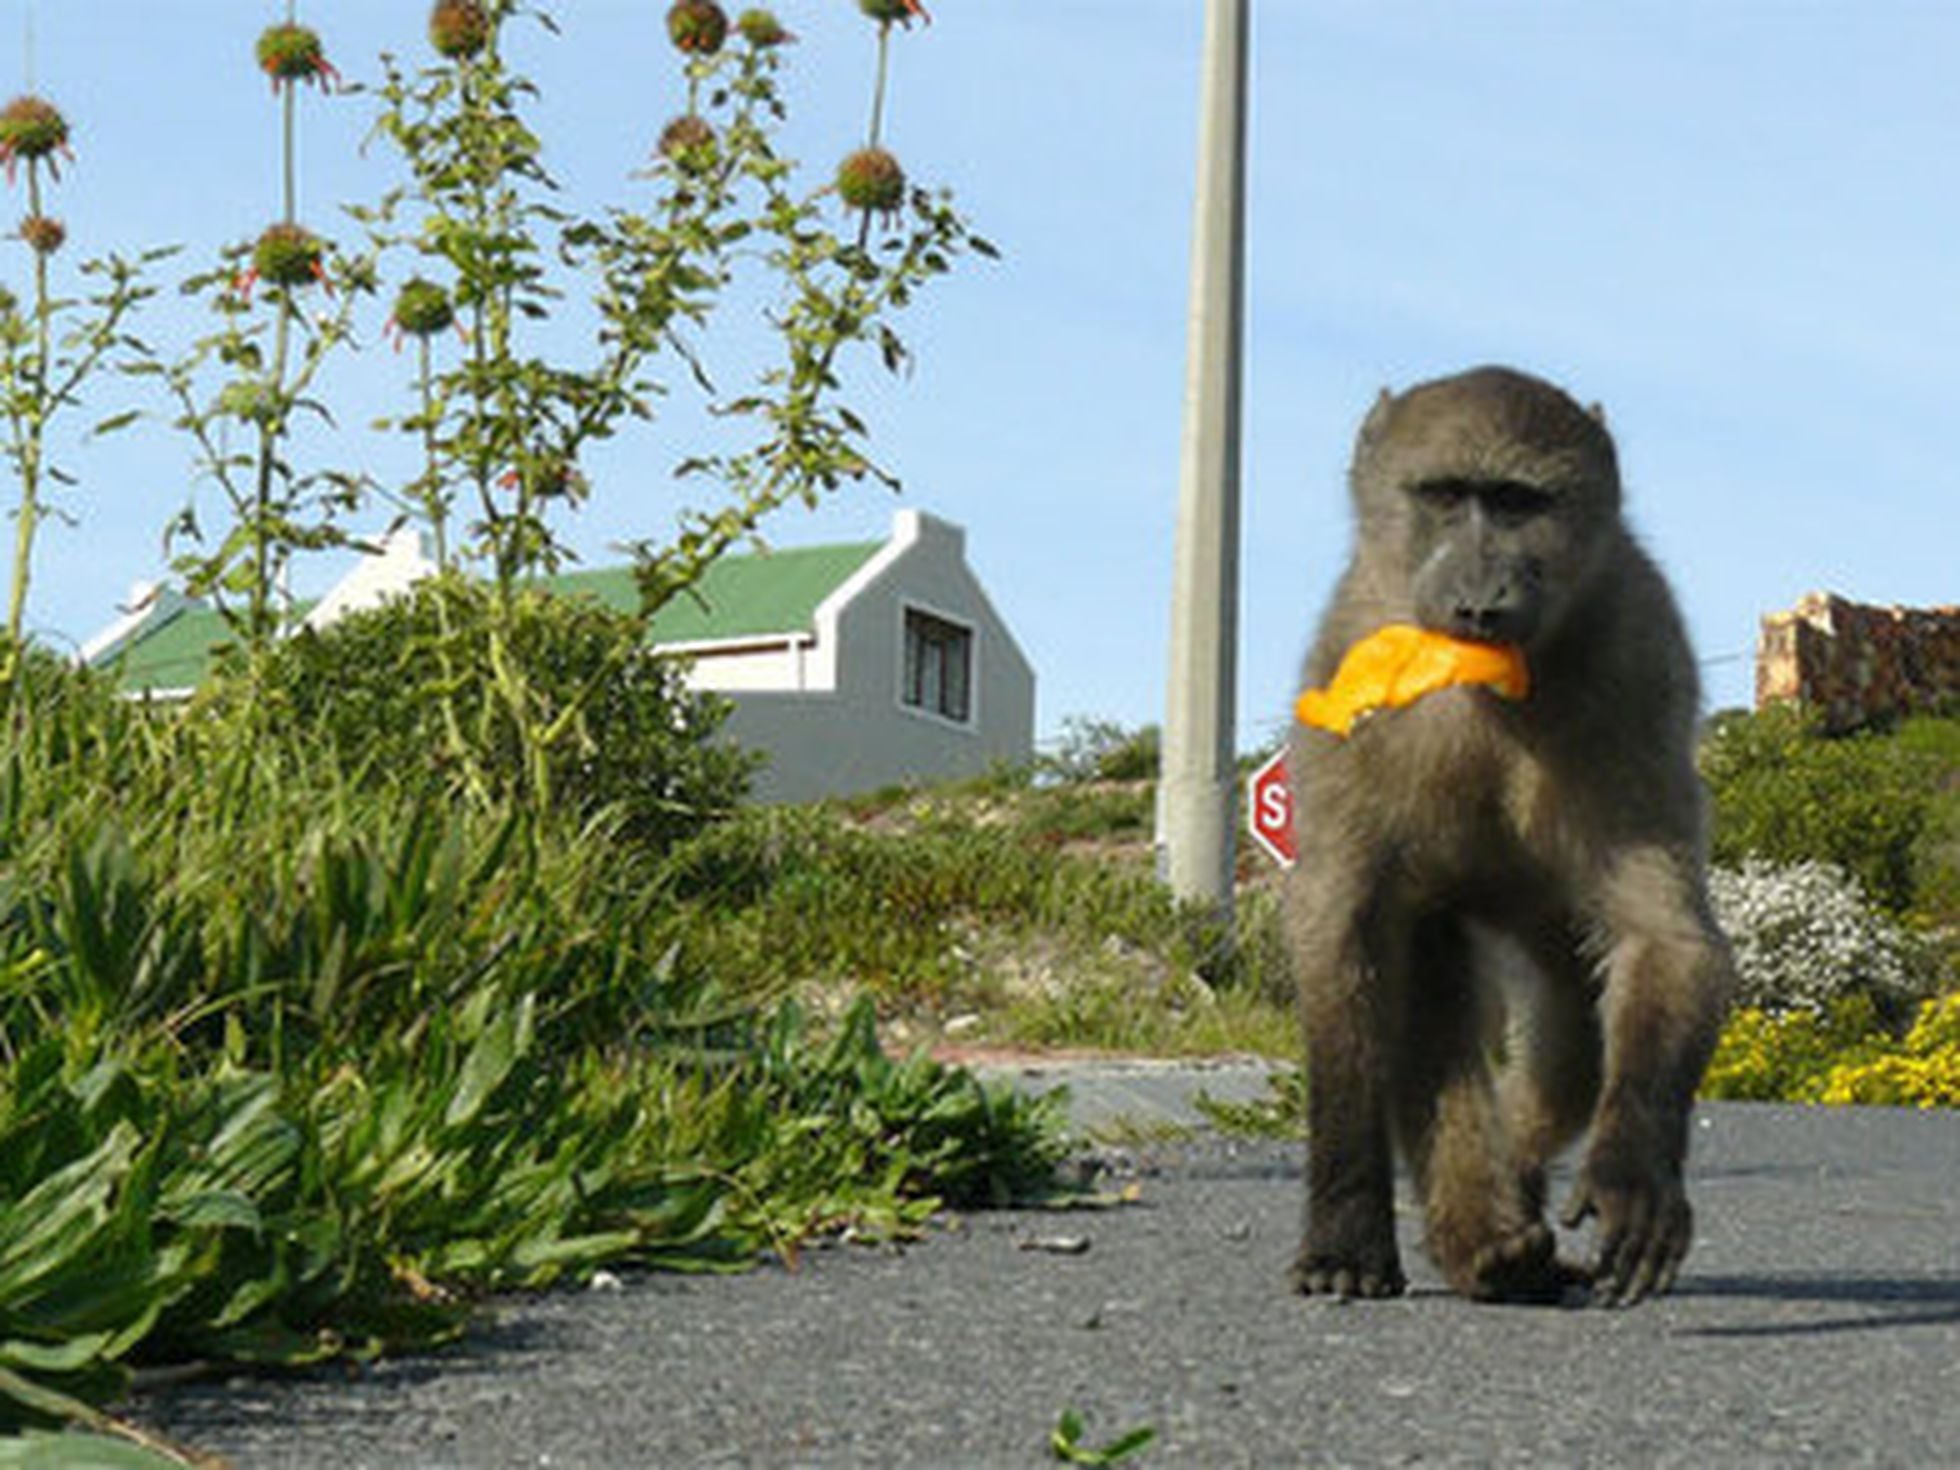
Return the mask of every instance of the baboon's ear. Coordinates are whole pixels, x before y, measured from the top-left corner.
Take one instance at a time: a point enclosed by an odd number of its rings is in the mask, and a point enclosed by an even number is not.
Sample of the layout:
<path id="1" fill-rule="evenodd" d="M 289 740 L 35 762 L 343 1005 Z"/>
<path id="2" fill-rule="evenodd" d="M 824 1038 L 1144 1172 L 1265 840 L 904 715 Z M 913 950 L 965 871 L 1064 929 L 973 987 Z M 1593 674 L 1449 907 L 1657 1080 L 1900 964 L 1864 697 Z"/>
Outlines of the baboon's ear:
<path id="1" fill-rule="evenodd" d="M 1383 387 L 1365 418 L 1359 432 L 1359 441 L 1363 444 L 1371 444 L 1380 438 L 1385 428 L 1395 398 L 1387 387 Z"/>
<path id="2" fill-rule="evenodd" d="M 1602 402 L 1593 402 L 1586 407 L 1587 415 L 1603 428 L 1607 426 L 1607 417 Z"/>

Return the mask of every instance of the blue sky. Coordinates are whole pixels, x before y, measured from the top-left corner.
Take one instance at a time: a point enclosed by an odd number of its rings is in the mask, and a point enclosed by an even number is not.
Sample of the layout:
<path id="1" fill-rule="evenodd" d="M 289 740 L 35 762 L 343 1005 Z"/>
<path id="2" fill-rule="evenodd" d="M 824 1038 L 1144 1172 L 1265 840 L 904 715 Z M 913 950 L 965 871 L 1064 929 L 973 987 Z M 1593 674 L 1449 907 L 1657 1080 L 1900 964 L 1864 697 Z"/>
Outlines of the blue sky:
<path id="1" fill-rule="evenodd" d="M 1943 449 L 1960 399 L 1960 8 L 1937 3 L 1363 3 L 1363 0 L 1255 0 L 1245 444 L 1241 745 L 1276 730 L 1294 687 L 1295 664 L 1348 544 L 1342 473 L 1354 427 L 1374 392 L 1480 362 L 1505 361 L 1601 400 L 1620 439 L 1631 517 L 1672 576 L 1703 660 L 1712 706 L 1747 703 L 1757 618 L 1820 587 L 1874 602 L 1956 601 L 1955 454 Z M 934 290 L 903 328 L 919 357 L 915 373 L 861 386 L 880 457 L 905 480 L 902 503 L 872 486 L 848 489 L 817 513 L 787 511 L 768 533 L 780 545 L 878 535 L 898 502 L 967 526 L 970 555 L 1032 658 L 1040 680 L 1039 724 L 1051 736 L 1065 715 L 1160 719 L 1177 468 L 1200 10 L 1197 0 L 936 0 L 934 25 L 899 37 L 888 139 L 918 177 L 947 182 L 1004 259 L 968 265 Z M 71 117 L 77 159 L 50 196 L 70 239 L 61 275 L 87 254 L 182 242 L 187 263 L 254 232 L 276 212 L 276 109 L 249 56 L 256 31 L 284 8 L 241 0 L 39 0 L 32 78 Z M 91 421 L 138 402 L 160 411 L 122 436 L 63 453 L 81 481 L 42 538 L 29 620 L 56 643 L 81 640 L 111 617 L 133 579 L 160 572 L 163 524 L 186 502 L 191 456 L 159 405 L 127 385 L 97 386 L 84 417 Z M 657 0 L 563 0 L 561 36 L 528 28 L 512 41 L 518 60 L 544 87 L 538 125 L 573 206 L 632 198 L 631 175 L 680 99 Z M 785 0 L 776 9 L 802 37 L 788 82 L 796 114 L 788 151 L 825 173 L 859 134 L 869 93 L 871 40 L 850 0 Z M 377 194 L 398 176 L 366 132 L 371 103 L 308 93 L 302 115 L 302 216 L 317 229 L 337 229 L 336 204 Z M 573 534 L 587 558 L 672 524 L 674 425 L 631 441 L 595 468 L 596 506 Z M 403 474 L 399 449 L 361 426 L 399 403 L 408 363 L 372 339 L 322 387 L 341 409 L 337 461 Z M 350 79 L 374 79 L 382 49 L 423 55 L 421 0 L 302 5 Z M 0 0 L 0 74 L 12 89 L 26 84 L 24 0 Z M 140 328 L 161 348 L 179 350 L 201 329 L 176 300 L 159 300 Z M 29 259 L 23 245 L 0 249 L 0 278 L 20 292 Z"/>

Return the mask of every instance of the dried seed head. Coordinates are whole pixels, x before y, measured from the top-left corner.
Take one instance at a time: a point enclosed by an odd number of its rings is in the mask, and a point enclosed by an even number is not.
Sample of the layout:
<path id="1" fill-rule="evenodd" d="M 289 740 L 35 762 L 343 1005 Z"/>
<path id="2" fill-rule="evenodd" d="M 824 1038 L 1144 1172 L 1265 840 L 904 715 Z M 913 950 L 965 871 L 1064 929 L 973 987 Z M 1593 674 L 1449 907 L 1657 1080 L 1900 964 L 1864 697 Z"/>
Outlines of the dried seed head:
<path id="1" fill-rule="evenodd" d="M 844 159 L 837 170 L 836 185 L 840 196 L 850 208 L 889 214 L 896 212 L 904 200 L 905 174 L 894 156 L 883 148 L 871 147 L 856 151 Z"/>
<path id="2" fill-rule="evenodd" d="M 481 53 L 488 45 L 492 30 L 491 18 L 479 0 L 437 0 L 429 16 L 429 37 L 434 49 L 443 56 L 452 60 L 468 59 Z"/>
<path id="3" fill-rule="evenodd" d="M 9 102 L 0 112 L 0 160 L 4 160 L 10 180 L 16 161 L 23 159 L 30 161 L 47 158 L 58 150 L 66 154 L 69 131 L 64 117 L 52 104 L 35 95 L 22 95 Z"/>
<path id="4" fill-rule="evenodd" d="M 874 20 L 886 25 L 896 22 L 909 26 L 911 19 L 915 16 L 930 22 L 930 17 L 920 0 L 859 0 L 859 7 L 862 12 Z"/>
<path id="5" fill-rule="evenodd" d="M 324 244 L 315 236 L 297 224 L 281 223 L 267 227 L 255 244 L 252 259 L 253 269 L 258 278 L 275 285 L 291 288 L 307 285 L 324 278 Z"/>
<path id="6" fill-rule="evenodd" d="M 323 45 L 317 33 L 310 28 L 293 23 L 279 23 L 268 27 L 258 38 L 255 49 L 258 64 L 275 82 L 316 81 L 324 88 L 338 78 L 338 73 L 326 59 Z"/>
<path id="7" fill-rule="evenodd" d="M 30 215 L 23 218 L 19 227 L 19 236 L 37 253 L 44 256 L 52 254 L 61 248 L 66 238 L 65 227 L 60 221 L 46 215 Z"/>
<path id="8" fill-rule="evenodd" d="M 447 330 L 455 321 L 455 312 L 448 291 L 438 283 L 417 277 L 406 282 L 399 291 L 392 313 L 392 321 L 402 332 L 419 337 L 428 337 Z"/>
<path id="9" fill-rule="evenodd" d="M 729 26 L 726 13 L 715 0 L 676 0 L 667 13 L 667 27 L 672 44 L 681 52 L 696 55 L 712 55 L 719 52 L 725 41 Z"/>
<path id="10" fill-rule="evenodd" d="M 659 153 L 674 163 L 684 174 L 700 174 L 712 167 L 716 158 L 717 136 L 711 124 L 694 114 L 683 114 L 672 119 L 663 129 L 658 144 Z"/>

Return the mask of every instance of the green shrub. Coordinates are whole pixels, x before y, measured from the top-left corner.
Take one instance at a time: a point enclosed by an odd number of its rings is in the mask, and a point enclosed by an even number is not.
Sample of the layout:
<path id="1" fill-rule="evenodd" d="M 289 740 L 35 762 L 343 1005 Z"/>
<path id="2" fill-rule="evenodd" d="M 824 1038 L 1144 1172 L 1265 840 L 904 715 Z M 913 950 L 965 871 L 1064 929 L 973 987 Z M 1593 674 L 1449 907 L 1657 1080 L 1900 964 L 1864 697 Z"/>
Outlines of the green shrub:
<path id="1" fill-rule="evenodd" d="M 1960 933 L 1960 718 L 1949 716 L 1919 716 L 1901 723 L 1895 737 L 1900 746 L 1929 769 L 1927 820 L 1914 847 L 1915 910 L 1930 928 Z"/>
<path id="2" fill-rule="evenodd" d="M 1029 840 L 1051 843 L 1071 841 L 1149 841 L 1153 833 L 1155 787 L 1145 781 L 1120 784 L 1068 783 L 1030 791 L 1020 804 L 1016 823 Z"/>
<path id="3" fill-rule="evenodd" d="M 908 824 L 872 831 L 840 821 L 837 808 L 750 808 L 677 849 L 662 873 L 684 946 L 718 972 L 770 977 L 779 985 L 807 979 L 851 979 L 887 994 L 930 996 L 971 971 L 970 935 L 1046 932 L 1091 951 L 1112 938 L 1169 953 L 1183 966 L 1196 967 L 1206 951 L 1196 912 L 1181 909 L 1145 869 L 1070 856 L 1006 820 L 987 827 L 923 801 L 908 811 Z"/>
<path id="4" fill-rule="evenodd" d="M 459 744 L 495 800 L 512 797 L 527 779 L 521 736 L 489 682 L 495 677 L 489 642 L 491 589 L 458 577 L 427 579 L 403 596 L 339 619 L 324 630 L 303 629 L 274 647 L 258 669 L 232 668 L 212 698 L 220 710 L 254 700 L 269 712 L 281 739 L 322 741 L 339 765 L 400 779 L 406 772 L 457 776 Z M 715 738 L 729 708 L 723 699 L 687 690 L 678 665 L 645 649 L 632 619 L 588 600 L 531 590 L 521 593 L 514 609 L 512 653 L 541 725 L 582 699 L 586 701 L 549 757 L 552 801 L 583 816 L 614 807 L 626 836 L 654 847 L 665 846 L 731 809 L 744 795 L 754 759 Z"/>
<path id="5" fill-rule="evenodd" d="M 1712 846 L 1715 861 L 1732 866 L 1751 856 L 1786 865 L 1815 859 L 1830 862 L 1854 876 L 1870 898 L 1889 912 L 1902 915 L 1913 907 L 1920 860 L 1919 846 L 1932 820 L 1936 788 L 1943 773 L 1941 757 L 1924 746 L 1875 732 L 1825 739 L 1793 710 L 1779 707 L 1753 714 L 1732 714 L 1718 721 L 1701 748 L 1701 766 L 1714 803 Z"/>
<path id="6" fill-rule="evenodd" d="M 1155 724 L 1130 729 L 1115 721 L 1076 715 L 1065 717 L 1056 751 L 1041 762 L 1042 772 L 1060 781 L 1138 781 L 1156 778 L 1159 772 L 1161 733 Z"/>
<path id="7" fill-rule="evenodd" d="M 1293 1052 L 1293 996 L 1274 894 L 1249 892 L 1239 906 L 1238 944 L 1228 949 L 1215 922 L 1197 908 L 1178 905 L 1152 876 L 1146 857 L 1115 858 L 1106 850 L 1081 851 L 1038 825 L 1056 789 L 1022 792 L 1013 804 L 961 804 L 929 792 L 878 810 L 866 826 L 844 819 L 848 806 L 748 809 L 679 846 L 662 866 L 660 936 L 712 974 L 743 975 L 766 992 L 864 986 L 898 1012 L 978 1010 L 987 1016 L 987 1040 L 1184 1052 L 1231 1049 Z"/>

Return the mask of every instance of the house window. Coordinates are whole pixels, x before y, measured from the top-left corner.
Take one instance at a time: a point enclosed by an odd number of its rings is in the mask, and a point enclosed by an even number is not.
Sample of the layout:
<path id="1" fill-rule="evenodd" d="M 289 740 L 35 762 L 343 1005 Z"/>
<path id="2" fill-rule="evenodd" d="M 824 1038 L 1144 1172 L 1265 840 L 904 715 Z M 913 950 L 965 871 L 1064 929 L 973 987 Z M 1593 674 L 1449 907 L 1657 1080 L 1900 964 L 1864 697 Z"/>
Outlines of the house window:
<path id="1" fill-rule="evenodd" d="M 904 675 L 901 698 L 904 705 L 967 724 L 971 716 L 973 630 L 916 608 L 906 608 L 904 615 Z"/>

